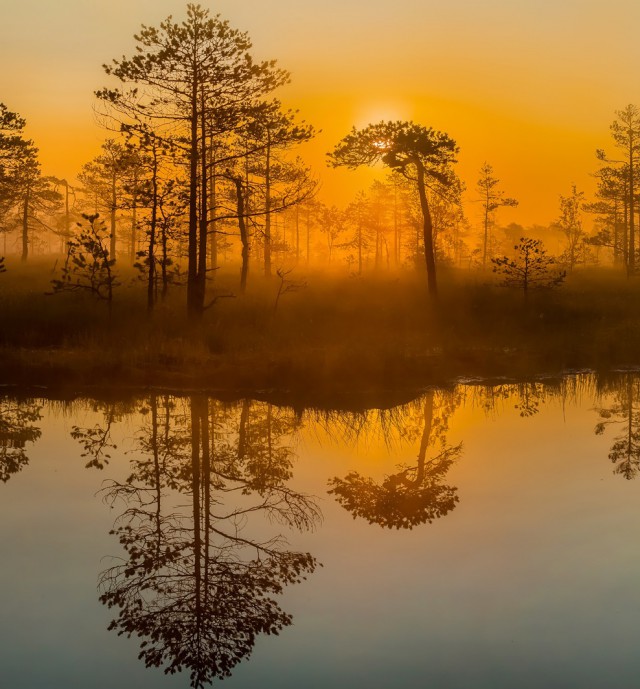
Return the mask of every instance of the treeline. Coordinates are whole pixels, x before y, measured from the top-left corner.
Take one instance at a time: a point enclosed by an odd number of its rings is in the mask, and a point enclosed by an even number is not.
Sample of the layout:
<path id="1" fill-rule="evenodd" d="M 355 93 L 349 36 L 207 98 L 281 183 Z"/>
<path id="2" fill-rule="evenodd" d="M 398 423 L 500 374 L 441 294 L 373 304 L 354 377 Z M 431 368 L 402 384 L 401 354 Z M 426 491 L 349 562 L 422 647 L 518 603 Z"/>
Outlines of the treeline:
<path id="1" fill-rule="evenodd" d="M 352 167 L 382 163 L 389 175 L 358 194 L 344 209 L 317 200 L 318 180 L 297 154 L 315 130 L 274 96 L 291 77 L 273 61 L 255 61 L 249 37 L 198 5 L 188 4 L 185 21 L 166 20 L 157 27 L 144 26 L 136 36 L 133 57 L 116 60 L 104 67 L 112 85 L 96 92 L 101 119 L 114 134 L 72 180 L 43 176 L 34 142 L 27 138 L 24 119 L 0 103 L 0 226 L 5 257 L 16 245 L 24 261 L 35 251 L 64 255 L 53 290 L 87 290 L 110 301 L 117 278 L 115 263 L 135 266 L 146 284 L 149 310 L 175 284 L 185 285 L 189 314 L 198 318 L 216 299 L 215 273 L 222 265 L 240 264 L 239 291 L 245 291 L 251 266 L 268 277 L 278 271 L 281 276 L 297 265 L 343 268 L 357 276 L 368 270 L 426 269 L 430 294 L 436 295 L 438 266 L 485 270 L 511 256 L 522 238 L 538 239 L 557 249 L 556 264 L 569 272 L 579 265 L 610 262 L 633 274 L 636 266 L 639 193 L 640 112 L 632 104 L 618 113 L 610 131 L 619 156 L 611 158 L 600 150 L 596 198 L 588 203 L 575 185 L 559 198 L 557 219 L 546 228 L 498 225 L 500 208 L 517 206 L 517 200 L 506 195 L 490 163 L 483 164 L 473 189 L 468 190 L 454 169 L 459 147 L 447 134 L 409 122 L 383 122 L 350 132 L 329 155 L 329 165 Z M 480 222 L 472 224 L 462 202 L 466 196 Z M 594 218 L 592 231 L 586 229 L 588 216 Z"/>

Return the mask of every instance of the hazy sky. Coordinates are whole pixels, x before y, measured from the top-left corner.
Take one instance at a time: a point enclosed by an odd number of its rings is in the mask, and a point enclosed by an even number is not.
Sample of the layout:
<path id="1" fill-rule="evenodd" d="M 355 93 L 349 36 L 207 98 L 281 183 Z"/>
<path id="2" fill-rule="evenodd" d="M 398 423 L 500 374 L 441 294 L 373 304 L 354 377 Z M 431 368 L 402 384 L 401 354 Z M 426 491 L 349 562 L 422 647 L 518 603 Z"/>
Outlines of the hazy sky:
<path id="1" fill-rule="evenodd" d="M 280 95 L 308 121 L 323 130 L 305 155 L 322 177 L 324 198 L 347 201 L 356 187 L 368 181 L 362 174 L 324 169 L 324 154 L 353 126 L 383 119 L 412 119 L 448 132 L 461 146 L 459 171 L 472 192 L 480 165 L 486 160 L 493 165 L 507 193 L 520 199 L 520 208 L 503 210 L 501 220 L 548 223 L 557 216 L 558 194 L 568 193 L 572 182 L 591 193 L 595 183 L 590 175 L 596 168 L 595 147 L 610 147 L 608 128 L 616 110 L 631 102 L 640 103 L 640 2 L 636 0 L 322 0 L 204 0 L 202 4 L 252 35 L 256 57 L 274 59 L 293 73 L 293 82 Z M 0 101 L 27 118 L 30 136 L 36 140 L 47 173 L 71 177 L 95 154 L 105 133 L 96 126 L 92 110 L 94 90 L 108 83 L 100 65 L 133 50 L 132 36 L 142 22 L 153 26 L 168 15 L 183 16 L 186 3 L 175 0 L 0 0 Z M 469 203 L 467 210 L 471 222 L 477 219 L 478 209 Z"/>

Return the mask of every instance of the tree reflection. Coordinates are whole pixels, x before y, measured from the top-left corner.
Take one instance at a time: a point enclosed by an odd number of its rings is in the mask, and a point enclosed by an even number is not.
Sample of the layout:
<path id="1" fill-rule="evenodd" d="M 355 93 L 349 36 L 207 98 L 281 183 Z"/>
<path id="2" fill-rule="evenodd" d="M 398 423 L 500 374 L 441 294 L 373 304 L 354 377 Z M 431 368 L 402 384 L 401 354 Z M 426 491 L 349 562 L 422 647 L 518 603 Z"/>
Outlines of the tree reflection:
<path id="1" fill-rule="evenodd" d="M 27 443 L 33 443 L 41 436 L 41 430 L 34 424 L 42 418 L 41 411 L 42 407 L 33 402 L 4 399 L 0 403 L 0 481 L 6 483 L 15 474 L 19 472 L 28 464 Z"/>
<path id="2" fill-rule="evenodd" d="M 640 398 L 640 380 L 631 374 L 627 374 L 621 378 L 615 386 L 612 406 L 597 409 L 601 420 L 596 426 L 595 433 L 600 436 L 608 426 L 615 425 L 622 430 L 615 438 L 609 453 L 609 458 L 614 465 L 614 473 L 621 475 L 628 480 L 635 478 L 640 470 L 640 410 L 638 406 Z"/>
<path id="3" fill-rule="evenodd" d="M 239 409 L 197 395 L 186 401 L 153 396 L 145 409 L 148 421 L 137 439 L 131 475 L 124 483 L 111 482 L 104 491 L 109 502 L 124 501 L 126 508 L 112 530 L 126 551 L 127 560 L 106 570 L 100 578 L 101 602 L 120 610 L 109 628 L 142 638 L 140 656 L 148 666 L 164 666 L 167 674 L 189 669 L 192 687 L 199 687 L 231 674 L 232 668 L 251 653 L 258 633 L 276 634 L 293 620 L 273 599 L 288 584 L 299 582 L 316 569 L 316 560 L 308 553 L 289 551 L 283 536 L 248 534 L 260 515 L 298 529 L 311 528 L 321 516 L 312 500 L 286 486 L 291 473 L 292 451 L 286 441 L 295 424 L 283 413 L 267 405 L 244 402 Z"/>
<path id="4" fill-rule="evenodd" d="M 478 389 L 481 403 L 487 412 L 494 411 L 497 405 L 507 400 L 515 400 L 514 407 L 524 419 L 539 414 L 540 407 L 547 399 L 550 393 L 549 386 L 539 382 L 520 381 L 522 382 L 502 384 Z"/>
<path id="5" fill-rule="evenodd" d="M 80 456 L 86 460 L 86 469 L 91 467 L 102 470 L 108 465 L 111 459 L 111 452 L 118 449 L 112 438 L 112 433 L 114 425 L 123 419 L 124 415 L 131 413 L 133 410 L 130 405 L 123 403 L 106 402 L 96 401 L 93 405 L 93 411 L 102 414 L 102 422 L 89 427 L 73 426 L 70 435 L 81 444 L 83 450 Z"/>
<path id="6" fill-rule="evenodd" d="M 385 528 L 410 529 L 418 525 L 432 522 L 453 510 L 458 502 L 457 489 L 442 482 L 452 465 L 461 455 L 462 444 L 452 447 L 445 444 L 449 417 L 459 402 L 459 395 L 440 393 L 436 404 L 436 394 L 432 391 L 425 396 L 422 410 L 420 444 L 417 464 L 413 466 L 402 466 L 398 472 L 385 478 L 381 484 L 354 471 L 349 473 L 344 479 L 335 478 L 330 481 L 330 492 L 336 496 L 337 501 L 355 517 L 362 517 L 372 524 L 376 523 Z M 428 459 L 428 451 L 437 443 L 440 447 L 440 452 Z M 406 431 L 411 435 L 411 423 Z"/>

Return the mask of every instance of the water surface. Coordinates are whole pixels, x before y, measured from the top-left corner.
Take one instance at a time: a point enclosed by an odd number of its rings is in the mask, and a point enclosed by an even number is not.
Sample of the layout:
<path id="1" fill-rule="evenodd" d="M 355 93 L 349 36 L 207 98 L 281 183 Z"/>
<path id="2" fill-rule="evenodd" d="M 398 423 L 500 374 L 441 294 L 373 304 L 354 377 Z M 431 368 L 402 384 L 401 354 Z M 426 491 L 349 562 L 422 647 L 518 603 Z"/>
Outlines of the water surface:
<path id="1" fill-rule="evenodd" d="M 604 382 L 585 375 L 558 381 L 433 389 L 407 405 L 383 410 L 298 410 L 249 399 L 227 403 L 202 394 L 183 396 L 156 394 L 121 400 L 3 398 L 0 426 L 0 531 L 3 546 L 0 671 L 1 685 L 18 689 L 206 686 L 224 676 L 228 687 L 540 687 L 635 687 L 640 668 L 635 642 L 640 634 L 640 484 L 634 480 L 640 465 L 640 377 L 622 374 Z"/>

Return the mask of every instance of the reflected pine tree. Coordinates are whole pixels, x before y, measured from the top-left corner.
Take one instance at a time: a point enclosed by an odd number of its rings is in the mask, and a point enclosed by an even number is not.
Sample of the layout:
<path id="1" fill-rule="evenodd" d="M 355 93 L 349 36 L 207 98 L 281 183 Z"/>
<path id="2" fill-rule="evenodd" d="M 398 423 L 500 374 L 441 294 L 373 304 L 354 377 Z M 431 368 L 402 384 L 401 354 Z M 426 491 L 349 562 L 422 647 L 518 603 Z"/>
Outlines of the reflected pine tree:
<path id="1" fill-rule="evenodd" d="M 113 440 L 112 435 L 114 425 L 122 420 L 125 415 L 133 411 L 129 404 L 97 401 L 93 403 L 93 412 L 102 414 L 102 421 L 91 426 L 84 427 L 73 425 L 71 432 L 71 436 L 80 443 L 83 449 L 80 456 L 86 460 L 86 468 L 104 469 L 111 459 L 111 452 L 118 448 Z"/>
<path id="2" fill-rule="evenodd" d="M 239 427 L 237 452 L 227 445 L 221 454 L 230 463 L 227 468 L 233 473 L 241 472 L 244 476 L 249 488 L 260 493 L 270 486 L 282 485 L 292 477 L 294 450 L 287 440 L 292 438 L 299 426 L 299 421 L 289 413 L 278 410 L 271 404 L 255 404 L 246 399 L 242 404 Z"/>
<path id="3" fill-rule="evenodd" d="M 479 389 L 481 396 L 481 403 L 486 411 L 495 411 L 497 404 L 513 398 L 515 407 L 521 417 L 526 418 L 539 414 L 541 404 L 545 402 L 551 391 L 541 382 L 517 382 L 519 383 L 497 385 Z"/>
<path id="4" fill-rule="evenodd" d="M 425 396 L 421 414 L 420 446 L 417 465 L 397 467 L 401 470 L 385 478 L 381 484 L 354 471 L 349 473 L 344 479 L 336 478 L 331 479 L 329 493 L 334 494 L 339 503 L 356 517 L 360 517 L 386 528 L 409 529 L 421 524 L 430 523 L 452 511 L 459 500 L 456 488 L 442 483 L 452 465 L 462 454 L 462 444 L 452 447 L 445 444 L 449 417 L 460 401 L 460 395 L 455 393 L 438 393 L 438 401 L 433 390 Z M 439 444 L 440 452 L 428 459 L 428 450 Z M 411 420 L 407 420 L 407 433 L 410 438 L 413 434 Z"/>
<path id="5" fill-rule="evenodd" d="M 614 385 L 613 405 L 597 409 L 601 420 L 595 427 L 595 435 L 602 435 L 607 427 L 614 425 L 622 430 L 616 435 L 610 449 L 609 458 L 614 465 L 614 473 L 621 475 L 628 480 L 635 478 L 640 470 L 640 410 L 638 406 L 640 399 L 640 380 L 632 374 L 627 374 L 619 379 Z"/>
<path id="6" fill-rule="evenodd" d="M 120 611 L 109 627 L 129 637 L 141 637 L 140 656 L 147 666 L 164 666 L 166 674 L 189 670 L 192 687 L 202 687 L 217 678 L 229 676 L 234 666 L 250 655 L 258 634 L 276 634 L 293 621 L 274 599 L 286 585 L 302 581 L 318 565 L 310 553 L 290 552 L 282 535 L 257 536 L 246 533 L 259 516 L 299 529 L 312 528 L 321 516 L 312 499 L 291 489 L 286 483 L 291 474 L 292 450 L 285 445 L 291 425 L 284 414 L 268 406 L 245 402 L 240 407 L 224 405 L 200 396 L 182 400 L 153 396 L 145 407 L 147 421 L 137 439 L 131 474 L 124 483 L 112 482 L 105 487 L 105 498 L 112 504 L 121 500 L 126 507 L 113 529 L 126 553 L 126 559 L 103 572 L 100 579 L 101 602 Z"/>
<path id="7" fill-rule="evenodd" d="M 15 474 L 19 472 L 28 464 L 27 443 L 34 443 L 41 435 L 41 430 L 35 425 L 42 417 L 41 411 L 42 407 L 32 401 L 19 401 L 6 398 L 0 401 L 0 481 L 6 483 Z"/>
<path id="8" fill-rule="evenodd" d="M 545 392 L 544 387 L 541 383 L 533 382 L 526 382 L 515 385 L 518 400 L 514 407 L 519 411 L 519 415 L 524 418 L 530 417 L 539 413 L 540 409 L 540 404 L 545 400 Z"/>

